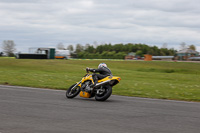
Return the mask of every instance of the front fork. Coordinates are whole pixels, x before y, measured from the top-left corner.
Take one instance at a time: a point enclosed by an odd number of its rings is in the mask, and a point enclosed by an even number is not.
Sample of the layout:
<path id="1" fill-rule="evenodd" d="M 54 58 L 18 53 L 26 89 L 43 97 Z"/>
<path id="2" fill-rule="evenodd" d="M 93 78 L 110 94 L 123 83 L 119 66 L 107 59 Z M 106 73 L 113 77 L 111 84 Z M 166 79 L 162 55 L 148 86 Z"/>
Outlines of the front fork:
<path id="1" fill-rule="evenodd" d="M 72 90 L 79 85 L 82 81 L 82 80 L 79 82 L 74 86 L 73 87 L 71 90 Z"/>

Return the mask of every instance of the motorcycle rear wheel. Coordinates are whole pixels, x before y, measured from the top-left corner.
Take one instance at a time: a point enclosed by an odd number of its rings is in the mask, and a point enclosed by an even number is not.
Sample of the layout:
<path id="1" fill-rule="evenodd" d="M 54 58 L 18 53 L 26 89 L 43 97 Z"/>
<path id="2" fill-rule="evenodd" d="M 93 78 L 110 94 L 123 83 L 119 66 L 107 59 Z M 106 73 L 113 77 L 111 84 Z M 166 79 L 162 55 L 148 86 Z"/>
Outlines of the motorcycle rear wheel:
<path id="1" fill-rule="evenodd" d="M 80 88 L 81 87 L 77 86 L 72 90 L 72 89 L 76 84 L 72 85 L 66 92 L 66 97 L 69 98 L 73 98 L 77 96 L 80 92 Z"/>
<path id="2" fill-rule="evenodd" d="M 95 96 L 95 99 L 98 101 L 104 101 L 108 99 L 112 93 L 112 87 L 108 85 L 103 87 L 105 90 L 105 92 L 104 93 L 99 95 L 100 94 L 96 94 Z"/>

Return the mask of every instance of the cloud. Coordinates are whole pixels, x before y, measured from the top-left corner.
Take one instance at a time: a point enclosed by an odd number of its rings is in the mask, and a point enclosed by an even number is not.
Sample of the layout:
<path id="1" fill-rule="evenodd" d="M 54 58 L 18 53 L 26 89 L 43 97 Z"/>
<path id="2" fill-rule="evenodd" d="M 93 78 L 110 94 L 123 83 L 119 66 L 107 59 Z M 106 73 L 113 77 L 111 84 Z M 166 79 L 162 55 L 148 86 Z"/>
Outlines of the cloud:
<path id="1" fill-rule="evenodd" d="M 182 42 L 186 42 L 186 44 L 195 44 L 199 49 L 200 45 L 199 43 L 200 29 L 200 10 L 198 6 L 200 1 L 196 0 L 139 0 L 117 0 L 119 1 L 111 0 L 78 0 L 74 1 L 68 0 L 0 0 L 0 19 L 1 17 L 0 26 L 0 41 L 13 39 L 16 42 L 18 51 L 23 51 L 29 47 L 38 46 L 46 47 L 51 46 L 56 46 L 59 42 L 63 42 L 65 44 L 74 44 L 81 43 L 83 44 L 96 42 L 125 43 L 143 43 L 160 46 L 164 43 L 168 43 L 168 46 L 172 47 L 176 47 Z"/>

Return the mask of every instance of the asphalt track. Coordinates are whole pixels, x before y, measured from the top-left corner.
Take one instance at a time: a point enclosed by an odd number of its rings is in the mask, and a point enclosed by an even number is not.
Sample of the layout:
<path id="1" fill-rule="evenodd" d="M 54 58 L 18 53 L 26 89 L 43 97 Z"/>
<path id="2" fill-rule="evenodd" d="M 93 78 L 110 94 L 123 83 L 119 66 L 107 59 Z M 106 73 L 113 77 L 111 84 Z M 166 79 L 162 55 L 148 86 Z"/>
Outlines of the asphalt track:
<path id="1" fill-rule="evenodd" d="M 7 86 L 0 85 L 0 133 L 94 133 L 166 133 L 200 133 L 200 103 L 196 102 L 190 102 L 167 100 L 161 100 L 141 98 L 118 96 L 112 95 L 108 101 L 104 102 L 98 102 L 93 99 L 86 99 L 78 97 L 73 99 L 67 99 L 65 96 L 65 91 L 52 90 L 48 89 L 42 89 L 25 87 Z"/>

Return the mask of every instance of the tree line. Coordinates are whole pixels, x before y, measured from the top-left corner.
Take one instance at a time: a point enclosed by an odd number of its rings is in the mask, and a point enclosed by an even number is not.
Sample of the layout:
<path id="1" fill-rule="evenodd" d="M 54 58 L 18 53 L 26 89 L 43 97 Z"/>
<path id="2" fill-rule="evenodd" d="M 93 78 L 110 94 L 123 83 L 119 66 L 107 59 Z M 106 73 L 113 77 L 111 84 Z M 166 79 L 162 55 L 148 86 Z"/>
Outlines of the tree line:
<path id="1" fill-rule="evenodd" d="M 169 49 L 168 50 L 166 42 L 161 48 L 159 48 L 156 46 L 151 46 L 144 44 L 136 44 L 132 43 L 122 44 L 124 43 L 116 44 L 110 44 L 112 43 L 107 44 L 103 44 L 99 45 L 95 44 L 93 45 L 87 44 L 84 46 L 78 43 L 74 49 L 74 45 L 68 45 L 65 49 L 65 47 L 62 43 L 58 43 L 60 44 L 57 44 L 57 49 L 69 50 L 71 54 L 72 58 L 92 59 L 124 59 L 126 55 L 132 52 L 134 52 L 137 57 L 143 57 L 145 53 L 146 54 L 150 54 L 154 56 L 174 56 L 176 53 L 178 51 L 172 48 Z M 2 56 L 4 52 L 7 56 L 15 56 L 14 53 L 16 50 L 16 45 L 13 40 L 5 40 L 4 42 L 3 40 L 2 46 L 3 52 L 1 52 L 0 51 L 0 56 Z M 180 49 L 190 48 L 191 49 L 196 50 L 196 47 L 193 45 L 187 45 L 184 42 L 180 44 Z"/>
<path id="2" fill-rule="evenodd" d="M 122 44 L 113 44 L 115 45 L 110 44 L 106 44 L 97 46 L 96 48 L 92 45 L 87 44 L 85 47 L 82 47 L 79 43 L 76 47 L 75 55 L 77 58 L 88 59 L 124 59 L 127 54 L 133 52 L 135 53 L 137 57 L 143 57 L 145 53 L 146 54 L 150 54 L 154 56 L 174 56 L 177 51 L 172 48 L 168 49 L 169 48 L 159 48 L 156 46 L 151 46 L 144 44 L 134 44 L 132 43 L 124 44 L 120 43 Z"/>

